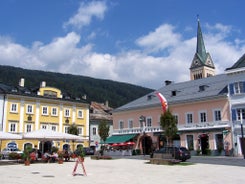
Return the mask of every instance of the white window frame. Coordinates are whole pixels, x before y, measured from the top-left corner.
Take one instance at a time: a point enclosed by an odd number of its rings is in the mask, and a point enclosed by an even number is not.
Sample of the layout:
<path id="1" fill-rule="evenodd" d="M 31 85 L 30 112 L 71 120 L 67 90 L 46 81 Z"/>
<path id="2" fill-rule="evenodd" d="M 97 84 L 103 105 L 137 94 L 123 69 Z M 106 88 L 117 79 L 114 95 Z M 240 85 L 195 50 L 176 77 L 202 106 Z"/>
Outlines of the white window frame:
<path id="1" fill-rule="evenodd" d="M 11 103 L 10 110 L 11 113 L 17 113 L 18 111 L 18 104 L 16 103 Z"/>
<path id="2" fill-rule="evenodd" d="M 57 131 L 57 126 L 55 125 L 51 125 L 51 130 L 53 131 Z"/>
<path id="3" fill-rule="evenodd" d="M 83 118 L 83 113 L 84 115 L 83 110 L 79 109 L 78 109 L 77 112 L 77 117 L 79 118 Z"/>
<path id="4" fill-rule="evenodd" d="M 97 127 L 92 127 L 92 135 L 97 135 Z"/>
<path id="5" fill-rule="evenodd" d="M 48 106 L 42 106 L 42 115 L 47 116 L 49 114 L 48 110 L 49 112 Z M 46 112 L 45 113 L 45 111 L 46 111 Z"/>
<path id="6" fill-rule="evenodd" d="M 48 129 L 48 125 L 46 124 L 41 124 L 41 129 L 46 129 L 47 130 Z"/>
<path id="7" fill-rule="evenodd" d="M 31 132 L 32 130 L 32 124 L 26 124 L 25 127 L 25 132 Z"/>
<path id="8" fill-rule="evenodd" d="M 69 108 L 65 108 L 64 111 L 64 117 L 70 117 L 71 113 L 69 112 L 71 112 Z"/>
<path id="9" fill-rule="evenodd" d="M 78 131 L 78 135 L 83 135 L 83 127 L 79 126 L 78 128 L 77 126 Z"/>
<path id="10" fill-rule="evenodd" d="M 56 107 L 52 107 L 51 110 L 51 116 L 58 116 L 58 108 Z M 55 109 L 55 114 L 54 112 Z"/>
<path id="11" fill-rule="evenodd" d="M 193 122 L 193 113 L 191 112 L 187 112 L 186 115 L 186 124 L 192 124 Z"/>
<path id="12" fill-rule="evenodd" d="M 33 111 L 33 105 L 29 104 L 27 104 L 26 107 L 26 114 L 33 114 L 34 109 Z"/>
<path id="13" fill-rule="evenodd" d="M 132 129 L 133 127 L 133 119 L 129 119 L 128 122 L 128 128 Z"/>
<path id="14" fill-rule="evenodd" d="M 222 113 L 221 109 L 214 109 L 213 112 L 213 121 L 221 121 L 222 120 L 222 116 L 221 111 Z M 220 120 L 217 115 L 219 115 L 217 113 L 219 112 Z"/>
<path id="15" fill-rule="evenodd" d="M 243 93 L 243 82 L 235 82 L 234 85 L 234 94 L 239 94 Z"/>
<path id="16" fill-rule="evenodd" d="M 152 127 L 152 117 L 146 117 L 146 122 L 145 123 L 146 127 Z"/>
<path id="17" fill-rule="evenodd" d="M 199 114 L 199 121 L 200 123 L 204 123 L 207 122 L 207 112 L 205 111 L 200 111 Z M 204 117 L 202 116 L 205 115 Z"/>
<path id="18" fill-rule="evenodd" d="M 64 126 L 64 132 L 67 133 L 68 133 L 69 127 L 70 126 Z"/>
<path id="19" fill-rule="evenodd" d="M 124 129 L 124 121 L 123 120 L 119 120 L 118 124 L 119 126 L 118 125 L 119 129 Z"/>
<path id="20" fill-rule="evenodd" d="M 17 127 L 18 129 L 17 125 L 18 126 L 16 122 L 9 122 L 9 132 L 14 133 L 18 132 L 17 131 Z"/>

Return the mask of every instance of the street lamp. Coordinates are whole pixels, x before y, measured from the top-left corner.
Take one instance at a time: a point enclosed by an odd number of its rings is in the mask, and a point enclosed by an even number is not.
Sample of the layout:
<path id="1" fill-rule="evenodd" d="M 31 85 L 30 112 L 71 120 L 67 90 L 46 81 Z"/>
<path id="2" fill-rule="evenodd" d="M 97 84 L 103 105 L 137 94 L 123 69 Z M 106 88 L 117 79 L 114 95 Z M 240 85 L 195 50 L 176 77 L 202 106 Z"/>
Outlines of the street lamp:
<path id="1" fill-rule="evenodd" d="M 241 144 L 241 148 L 244 159 L 245 159 L 244 146 L 244 139 L 243 126 L 243 122 L 242 109 L 240 109 L 240 114 L 241 128 L 241 137 L 242 135 Z"/>
<path id="2" fill-rule="evenodd" d="M 139 118 L 139 120 L 141 124 L 142 126 L 143 124 L 143 139 L 144 137 L 143 144 L 143 153 L 145 157 L 145 151 L 146 147 L 145 149 L 146 144 L 145 135 L 145 116 L 141 115 Z"/>

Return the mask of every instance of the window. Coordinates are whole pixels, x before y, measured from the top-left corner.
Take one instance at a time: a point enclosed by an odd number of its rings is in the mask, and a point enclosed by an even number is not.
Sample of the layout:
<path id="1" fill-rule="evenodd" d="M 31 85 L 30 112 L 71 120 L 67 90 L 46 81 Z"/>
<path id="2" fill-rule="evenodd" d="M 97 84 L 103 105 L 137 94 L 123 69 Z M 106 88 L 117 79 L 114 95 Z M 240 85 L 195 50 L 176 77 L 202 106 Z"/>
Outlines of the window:
<path id="1" fill-rule="evenodd" d="M 51 112 L 52 117 L 53 116 L 57 116 L 58 115 L 58 111 L 56 107 L 52 107 Z"/>
<path id="2" fill-rule="evenodd" d="M 202 123 L 207 121 L 206 112 L 200 112 L 200 122 L 202 122 Z"/>
<path id="3" fill-rule="evenodd" d="M 28 114 L 33 114 L 33 105 L 27 105 L 26 112 Z"/>
<path id="4" fill-rule="evenodd" d="M 27 124 L 26 127 L 26 132 L 31 132 L 32 130 L 32 125 L 31 124 Z"/>
<path id="5" fill-rule="evenodd" d="M 65 117 L 70 117 L 70 109 L 65 109 L 64 114 Z"/>
<path id="6" fill-rule="evenodd" d="M 193 114 L 191 113 L 187 113 L 186 116 L 186 123 L 189 124 L 193 123 Z"/>
<path id="7" fill-rule="evenodd" d="M 152 125 L 152 118 L 147 118 L 146 121 L 146 127 L 151 127 Z"/>
<path id="8" fill-rule="evenodd" d="M 81 127 L 76 128 L 78 129 L 78 135 L 82 135 L 83 133 L 83 128 Z"/>
<path id="9" fill-rule="evenodd" d="M 92 131 L 92 135 L 96 135 L 97 134 L 97 130 L 96 127 L 93 127 Z"/>
<path id="10" fill-rule="evenodd" d="M 70 127 L 66 126 L 64 128 L 65 133 L 68 133 L 69 128 Z"/>
<path id="11" fill-rule="evenodd" d="M 42 109 L 42 115 L 48 115 L 48 107 L 47 106 L 43 106 Z"/>
<path id="12" fill-rule="evenodd" d="M 214 121 L 221 121 L 221 111 L 219 110 L 214 110 Z"/>
<path id="13" fill-rule="evenodd" d="M 48 129 L 48 126 L 46 124 L 42 124 L 44 125 L 41 125 L 41 129 Z"/>
<path id="14" fill-rule="evenodd" d="M 239 94 L 243 92 L 243 82 L 237 82 L 235 83 L 234 84 L 234 92 L 235 94 Z"/>
<path id="15" fill-rule="evenodd" d="M 83 111 L 82 110 L 78 110 L 78 118 L 83 118 Z"/>
<path id="16" fill-rule="evenodd" d="M 131 119 L 129 120 L 128 121 L 128 128 L 133 128 L 133 120 Z"/>
<path id="17" fill-rule="evenodd" d="M 13 132 L 11 133 L 17 132 L 17 124 L 15 123 L 10 123 L 9 126 L 9 132 Z"/>
<path id="18" fill-rule="evenodd" d="M 177 125 L 178 123 L 178 115 L 173 115 L 176 122 Z"/>
<path id="19" fill-rule="evenodd" d="M 215 137 L 216 149 L 219 151 L 217 152 L 221 152 L 224 148 L 223 139 L 223 134 L 216 134 Z"/>
<path id="20" fill-rule="evenodd" d="M 54 125 L 52 125 L 51 128 L 52 131 L 56 131 L 57 129 L 58 128 Z"/>
<path id="21" fill-rule="evenodd" d="M 240 118 L 241 114 L 242 112 L 242 118 L 244 121 L 245 117 L 245 109 L 237 109 L 237 120 L 241 120 L 241 116 Z"/>
<path id="22" fill-rule="evenodd" d="M 18 108 L 17 104 L 13 103 L 12 105 L 11 103 L 10 112 L 12 112 L 16 113 L 18 109 Z"/>
<path id="23" fill-rule="evenodd" d="M 187 146 L 189 150 L 194 150 L 194 142 L 193 135 L 187 135 Z"/>
<path id="24" fill-rule="evenodd" d="M 123 121 L 119 121 L 119 129 L 123 129 L 124 127 L 124 122 Z"/>

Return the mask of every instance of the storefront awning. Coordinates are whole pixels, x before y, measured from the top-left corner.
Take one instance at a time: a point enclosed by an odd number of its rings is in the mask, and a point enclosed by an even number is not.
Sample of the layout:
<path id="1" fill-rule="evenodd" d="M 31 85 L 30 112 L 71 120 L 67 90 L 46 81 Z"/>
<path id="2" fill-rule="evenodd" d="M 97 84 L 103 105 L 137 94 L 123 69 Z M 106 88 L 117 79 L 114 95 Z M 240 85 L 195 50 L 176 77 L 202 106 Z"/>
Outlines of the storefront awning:
<path id="1" fill-rule="evenodd" d="M 137 134 L 129 134 L 125 135 L 115 135 L 111 136 L 106 139 L 105 144 L 106 144 L 121 143 L 126 142 L 135 137 Z"/>

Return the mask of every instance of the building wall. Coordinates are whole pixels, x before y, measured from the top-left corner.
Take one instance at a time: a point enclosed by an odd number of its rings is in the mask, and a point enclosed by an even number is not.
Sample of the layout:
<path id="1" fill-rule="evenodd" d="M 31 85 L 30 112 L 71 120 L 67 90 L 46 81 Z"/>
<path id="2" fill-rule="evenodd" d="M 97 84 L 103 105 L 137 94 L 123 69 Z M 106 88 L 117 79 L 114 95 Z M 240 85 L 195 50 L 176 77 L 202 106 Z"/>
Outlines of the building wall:
<path id="1" fill-rule="evenodd" d="M 169 104 L 169 108 L 173 115 L 178 116 L 178 130 L 180 137 L 180 145 L 183 146 L 188 147 L 187 142 L 187 135 L 193 135 L 194 141 L 194 150 L 200 149 L 200 136 L 204 133 L 208 135 L 209 148 L 212 150 L 217 150 L 216 134 L 223 134 L 223 130 L 226 128 L 230 130 L 230 115 L 228 97 L 221 98 L 215 98 L 210 100 L 206 100 L 187 103 L 173 104 L 175 105 Z M 162 131 L 160 125 L 160 117 L 162 113 L 162 110 L 159 104 L 159 107 L 155 107 L 143 109 L 131 110 L 117 112 L 113 113 L 113 120 L 114 134 L 125 134 L 129 128 L 128 125 L 128 120 L 133 120 L 133 129 L 140 127 L 139 118 L 142 115 L 148 118 L 152 118 L 152 126 L 146 134 L 151 137 L 153 143 L 159 141 L 157 135 L 161 134 Z M 192 125 L 189 129 L 184 126 L 189 125 L 186 121 L 186 113 L 193 113 L 193 121 Z M 214 110 L 221 110 L 221 122 L 214 122 Z M 206 112 L 207 116 L 207 123 L 200 123 L 199 112 Z M 231 134 L 223 137 L 223 141 L 226 141 L 230 143 L 229 149 L 231 149 L 231 144 L 232 140 L 231 138 Z M 119 124 L 120 120 L 124 122 L 124 129 L 120 130 Z M 224 122 L 224 127 L 222 122 Z M 157 132 L 158 134 L 153 134 Z M 159 142 L 156 144 L 159 145 Z M 142 134 L 142 132 L 139 133 Z"/>
<path id="2" fill-rule="evenodd" d="M 21 134 L 43 128 L 45 125 L 47 129 L 51 129 L 60 132 L 66 132 L 68 127 L 73 124 L 76 124 L 82 131 L 80 135 L 86 139 L 82 144 L 85 146 L 89 146 L 89 105 L 85 103 L 54 98 L 37 97 L 33 97 L 26 95 L 17 95 L 7 94 L 4 107 L 4 115 L 0 117 L 4 117 L 3 126 L 3 131 Z M 17 143 L 19 149 L 23 149 L 25 143 L 30 143 L 34 146 L 34 145 L 39 146 L 36 140 L 17 140 L 13 142 Z M 61 149 L 63 145 L 68 143 L 61 141 L 54 141 L 54 146 L 59 146 Z M 11 140 L 7 141 L 3 141 L 1 149 L 7 146 L 7 145 Z M 33 110 L 32 112 L 27 112 L 28 105 L 31 105 Z M 12 104 L 16 104 L 16 111 L 11 111 Z M 65 109 L 69 109 L 70 113 L 66 118 L 65 113 Z M 54 116 L 51 112 L 53 108 L 56 108 L 57 112 Z M 43 107 L 47 108 L 47 113 L 43 114 Z M 16 126 L 14 130 L 11 130 L 11 124 Z M 77 116 L 80 110 L 82 113 L 81 117 Z M 32 127 L 27 130 L 27 126 Z M 81 143 L 77 143 L 74 145 L 81 144 Z"/>

